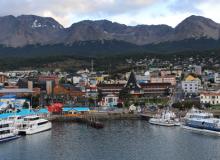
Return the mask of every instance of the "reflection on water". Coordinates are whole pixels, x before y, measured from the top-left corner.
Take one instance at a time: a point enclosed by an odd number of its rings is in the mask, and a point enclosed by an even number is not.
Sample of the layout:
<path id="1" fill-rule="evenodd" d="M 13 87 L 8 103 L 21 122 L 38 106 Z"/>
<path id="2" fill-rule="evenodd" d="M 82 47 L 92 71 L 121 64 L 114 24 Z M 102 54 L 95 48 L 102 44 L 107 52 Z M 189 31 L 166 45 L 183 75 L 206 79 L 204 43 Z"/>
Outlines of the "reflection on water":
<path id="1" fill-rule="evenodd" d="M 20 138 L 20 139 L 5 143 L 0 144 L 0 160 L 69 160 L 143 160 L 147 159 L 152 160 L 220 160 L 220 137 L 202 135 L 194 133 L 178 128 L 169 128 L 150 125 L 145 121 L 110 121 L 105 124 L 105 129 L 99 130 L 75 123 L 53 123 L 53 130 L 33 135 Z"/>

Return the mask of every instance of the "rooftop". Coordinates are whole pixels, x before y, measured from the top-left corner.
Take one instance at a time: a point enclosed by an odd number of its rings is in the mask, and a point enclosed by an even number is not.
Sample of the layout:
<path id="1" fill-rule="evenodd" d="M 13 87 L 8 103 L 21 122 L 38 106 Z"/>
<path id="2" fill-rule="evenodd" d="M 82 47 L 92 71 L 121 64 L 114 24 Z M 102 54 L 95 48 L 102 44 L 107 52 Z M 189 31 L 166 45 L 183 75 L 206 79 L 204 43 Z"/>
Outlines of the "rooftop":
<path id="1" fill-rule="evenodd" d="M 4 94 L 11 93 L 31 93 L 35 92 L 27 88 L 18 88 L 6 89 L 2 88 L 4 89 L 0 89 L 0 93 L 4 93 L 2 94 L 6 93 Z"/>

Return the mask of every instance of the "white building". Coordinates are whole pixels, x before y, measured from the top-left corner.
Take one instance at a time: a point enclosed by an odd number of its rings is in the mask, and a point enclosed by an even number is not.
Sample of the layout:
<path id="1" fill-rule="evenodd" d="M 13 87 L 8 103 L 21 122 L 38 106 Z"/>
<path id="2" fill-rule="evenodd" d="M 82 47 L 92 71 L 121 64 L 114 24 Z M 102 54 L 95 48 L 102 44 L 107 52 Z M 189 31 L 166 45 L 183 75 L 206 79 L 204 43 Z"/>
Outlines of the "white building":
<path id="1" fill-rule="evenodd" d="M 117 105 L 118 103 L 119 97 L 117 95 L 111 94 L 107 94 L 109 95 L 104 96 L 101 102 L 100 103 L 101 106 L 105 106 L 112 107 Z"/>
<path id="2" fill-rule="evenodd" d="M 220 104 L 220 92 L 204 92 L 200 94 L 200 102 L 204 104 L 208 104 L 206 103 L 211 104 L 213 105 Z"/>
<path id="3" fill-rule="evenodd" d="M 198 78 L 192 77 L 194 76 L 189 75 L 189 77 L 188 75 L 184 81 L 182 81 L 182 90 L 187 94 L 197 94 L 201 85 L 201 80 Z"/>
<path id="4" fill-rule="evenodd" d="M 150 72 L 147 71 L 143 74 L 145 75 L 136 75 L 136 79 L 138 83 L 148 83 L 149 82 L 151 77 L 150 76 Z"/>
<path id="5" fill-rule="evenodd" d="M 220 84 L 220 73 L 215 73 L 214 76 L 214 82 L 218 84 Z"/>

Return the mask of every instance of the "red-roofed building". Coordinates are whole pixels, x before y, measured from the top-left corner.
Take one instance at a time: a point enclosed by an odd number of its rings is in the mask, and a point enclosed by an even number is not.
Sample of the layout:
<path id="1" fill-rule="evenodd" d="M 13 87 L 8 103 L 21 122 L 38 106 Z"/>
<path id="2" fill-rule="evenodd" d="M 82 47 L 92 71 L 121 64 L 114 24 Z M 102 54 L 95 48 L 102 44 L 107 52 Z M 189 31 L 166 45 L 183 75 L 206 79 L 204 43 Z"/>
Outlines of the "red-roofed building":
<path id="1" fill-rule="evenodd" d="M 208 91 L 200 93 L 200 102 L 204 104 L 208 104 L 206 103 L 214 105 L 220 104 L 220 92 L 209 92 Z"/>

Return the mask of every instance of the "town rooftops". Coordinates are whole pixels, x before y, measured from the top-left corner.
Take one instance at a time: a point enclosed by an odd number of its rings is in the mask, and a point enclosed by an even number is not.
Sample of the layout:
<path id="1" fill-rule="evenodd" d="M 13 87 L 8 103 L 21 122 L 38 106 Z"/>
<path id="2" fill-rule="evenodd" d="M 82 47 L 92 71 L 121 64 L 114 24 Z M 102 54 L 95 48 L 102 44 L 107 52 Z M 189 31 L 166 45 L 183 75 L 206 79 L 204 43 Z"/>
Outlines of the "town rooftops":
<path id="1" fill-rule="evenodd" d="M 164 87 L 170 87 L 171 85 L 171 83 L 142 83 L 139 85 L 143 88 L 151 88 Z"/>
<path id="2" fill-rule="evenodd" d="M 126 85 L 122 84 L 101 84 L 101 83 L 97 85 L 97 87 L 102 88 L 122 88 Z"/>
<path id="3" fill-rule="evenodd" d="M 208 96 L 220 96 L 220 92 L 201 92 L 200 96 L 201 95 Z"/>
<path id="4" fill-rule="evenodd" d="M 197 79 L 198 78 L 193 77 L 195 76 L 189 75 L 184 79 L 187 81 L 193 81 Z"/>

